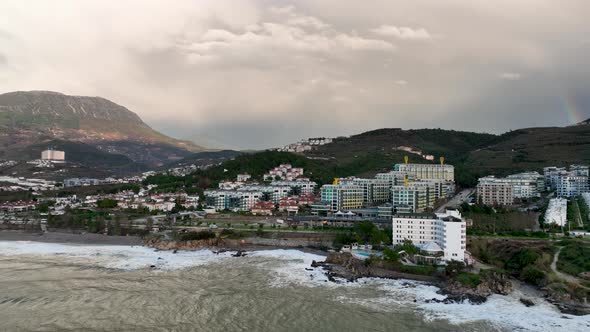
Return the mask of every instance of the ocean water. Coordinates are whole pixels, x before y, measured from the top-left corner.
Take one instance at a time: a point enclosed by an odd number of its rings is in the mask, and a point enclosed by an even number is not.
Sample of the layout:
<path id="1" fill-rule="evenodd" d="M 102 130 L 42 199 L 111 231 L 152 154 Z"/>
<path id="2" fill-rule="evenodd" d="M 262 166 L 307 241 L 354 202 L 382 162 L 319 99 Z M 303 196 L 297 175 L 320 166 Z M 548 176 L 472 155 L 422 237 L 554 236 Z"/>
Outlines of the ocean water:
<path id="1" fill-rule="evenodd" d="M 251 252 L 245 257 L 232 257 L 230 253 L 216 254 L 208 250 L 172 253 L 143 247 L 115 246 L 82 246 L 27 242 L 0 242 L 0 331 L 586 331 L 590 330 L 590 316 L 566 316 L 541 299 L 535 299 L 536 305 L 528 308 L 519 302 L 520 294 L 516 292 L 508 296 L 494 295 L 483 305 L 428 303 L 431 298 L 444 299 L 435 287 L 419 282 L 404 280 L 365 279 L 352 283 L 330 283 L 320 268 L 310 270 L 311 260 L 323 260 L 323 257 L 295 250 L 272 250 Z"/>

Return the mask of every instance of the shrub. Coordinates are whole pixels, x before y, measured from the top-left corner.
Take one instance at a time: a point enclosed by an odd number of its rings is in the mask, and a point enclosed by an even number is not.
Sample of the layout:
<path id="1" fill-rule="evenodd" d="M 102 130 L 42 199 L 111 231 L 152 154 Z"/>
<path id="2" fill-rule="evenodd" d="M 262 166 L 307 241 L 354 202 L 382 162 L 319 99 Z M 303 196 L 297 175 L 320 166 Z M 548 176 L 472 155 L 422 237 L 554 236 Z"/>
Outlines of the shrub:
<path id="1" fill-rule="evenodd" d="M 535 267 L 531 266 L 526 266 L 523 270 L 521 274 L 521 278 L 525 281 L 529 283 L 533 284 L 537 286 L 541 286 L 543 285 L 546 278 L 546 276 L 545 272 Z"/>
<path id="2" fill-rule="evenodd" d="M 385 260 L 392 262 L 397 262 L 399 259 L 399 253 L 389 248 L 385 248 L 383 251 L 383 253 Z"/>
<path id="3" fill-rule="evenodd" d="M 463 285 L 466 286 L 473 288 L 477 287 L 481 282 L 479 274 L 475 274 L 463 272 L 458 274 L 454 279 Z"/>
<path id="4" fill-rule="evenodd" d="M 191 232 L 180 234 L 180 240 L 183 241 L 201 240 L 214 238 L 216 237 L 215 233 L 208 231 L 204 231 L 200 232 Z"/>

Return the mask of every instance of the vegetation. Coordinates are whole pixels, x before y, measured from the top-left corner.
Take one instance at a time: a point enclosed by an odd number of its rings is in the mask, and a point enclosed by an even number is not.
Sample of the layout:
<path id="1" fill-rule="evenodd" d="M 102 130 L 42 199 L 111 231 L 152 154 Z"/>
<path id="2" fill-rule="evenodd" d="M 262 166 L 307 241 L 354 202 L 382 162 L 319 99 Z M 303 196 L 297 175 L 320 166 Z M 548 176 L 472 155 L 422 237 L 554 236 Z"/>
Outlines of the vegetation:
<path id="1" fill-rule="evenodd" d="M 515 277 L 526 282 L 539 286 L 547 285 L 550 269 L 550 265 L 553 258 L 554 249 L 551 243 L 546 240 L 522 240 L 487 238 L 488 239 L 474 237 L 469 240 L 468 248 L 471 253 L 485 263 L 493 265 L 505 271 Z"/>
<path id="2" fill-rule="evenodd" d="M 559 242 L 563 247 L 560 253 L 558 262 L 557 263 L 557 268 L 561 271 L 576 276 L 580 273 L 590 271 L 590 243 L 576 239 L 570 239 Z"/>
<path id="3" fill-rule="evenodd" d="M 481 282 L 480 275 L 478 274 L 464 272 L 460 272 L 454 279 L 463 285 L 466 286 L 473 288 L 477 287 Z"/>
<path id="4" fill-rule="evenodd" d="M 530 231 L 536 226 L 538 213 L 528 212 L 523 212 L 499 207 L 493 208 L 489 206 L 477 204 L 471 205 L 465 203 L 461 205 L 461 210 L 464 217 L 473 221 L 472 226 L 467 230 L 469 235 L 498 235 L 524 237 L 537 237 L 546 238 L 549 236 L 544 232 L 536 232 Z"/>
<path id="5" fill-rule="evenodd" d="M 339 249 L 344 245 L 355 243 L 366 244 L 371 244 L 374 246 L 379 246 L 383 244 L 390 244 L 392 233 L 390 228 L 386 228 L 385 230 L 380 230 L 373 222 L 367 221 L 355 223 L 352 229 L 337 234 L 333 243 L 333 246 Z"/>
<path id="6" fill-rule="evenodd" d="M 211 239 L 216 237 L 215 233 L 208 231 L 202 231 L 198 232 L 193 232 L 179 233 L 177 238 L 181 241 L 185 241 L 202 240 Z"/>

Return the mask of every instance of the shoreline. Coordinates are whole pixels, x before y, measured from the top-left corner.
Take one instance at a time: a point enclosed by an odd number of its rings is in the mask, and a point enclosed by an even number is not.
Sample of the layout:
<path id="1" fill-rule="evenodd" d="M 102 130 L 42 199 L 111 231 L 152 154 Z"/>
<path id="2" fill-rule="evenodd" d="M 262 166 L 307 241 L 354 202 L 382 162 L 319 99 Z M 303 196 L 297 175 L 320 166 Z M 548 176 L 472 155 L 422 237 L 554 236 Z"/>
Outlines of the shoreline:
<path id="1" fill-rule="evenodd" d="M 37 242 L 76 245 L 125 245 L 132 246 L 143 245 L 143 239 L 136 236 L 113 236 L 91 233 L 83 233 L 49 232 L 42 233 L 34 232 L 28 232 L 9 230 L 0 231 L 0 241 L 30 241 Z"/>

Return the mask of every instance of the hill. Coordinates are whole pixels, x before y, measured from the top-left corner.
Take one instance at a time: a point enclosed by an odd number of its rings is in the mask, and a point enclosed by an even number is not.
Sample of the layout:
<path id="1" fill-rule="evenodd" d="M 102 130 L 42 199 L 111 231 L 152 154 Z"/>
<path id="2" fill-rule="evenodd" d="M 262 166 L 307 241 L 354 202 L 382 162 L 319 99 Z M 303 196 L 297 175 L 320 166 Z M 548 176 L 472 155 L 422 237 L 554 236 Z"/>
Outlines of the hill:
<path id="1" fill-rule="evenodd" d="M 438 162 L 438 157 L 444 156 L 446 163 L 454 165 L 456 172 L 456 180 L 460 186 L 475 186 L 478 177 L 491 174 L 504 175 L 520 171 L 533 170 L 541 171 L 544 166 L 560 166 L 575 163 L 590 163 L 590 125 L 580 124 L 575 126 L 520 129 L 499 135 L 436 129 L 405 130 L 399 129 L 380 129 L 356 135 L 334 139 L 332 143 L 326 144 L 304 154 L 268 151 L 239 156 L 232 160 L 198 174 L 214 181 L 234 178 L 238 173 L 247 172 L 259 178 L 265 171 L 279 164 L 288 162 L 306 169 L 306 175 L 321 183 L 330 183 L 334 177 L 355 176 L 371 176 L 376 173 L 391 170 L 394 164 L 404 162 L 404 156 L 408 155 L 410 162 L 423 163 Z M 426 160 L 420 155 L 401 150 L 400 146 L 409 147 L 435 157 L 433 161 Z"/>
<path id="2" fill-rule="evenodd" d="M 77 153 L 94 153 L 83 149 L 93 147 L 107 154 L 122 155 L 137 163 L 139 168 L 159 166 L 174 160 L 179 160 L 192 153 L 204 149 L 190 142 L 177 140 L 157 132 L 144 123 L 139 116 L 122 106 L 100 97 L 71 96 L 49 91 L 20 91 L 0 94 L 0 158 L 6 159 L 13 158 L 20 160 L 26 160 L 39 157 L 30 153 L 16 153 L 24 151 L 36 151 L 38 145 L 51 146 L 53 141 L 83 143 Z M 87 166 L 92 167 L 99 166 L 86 159 Z M 68 161 L 77 156 L 66 154 Z"/>

